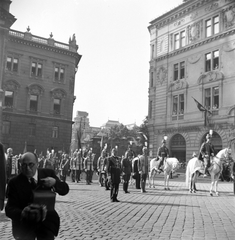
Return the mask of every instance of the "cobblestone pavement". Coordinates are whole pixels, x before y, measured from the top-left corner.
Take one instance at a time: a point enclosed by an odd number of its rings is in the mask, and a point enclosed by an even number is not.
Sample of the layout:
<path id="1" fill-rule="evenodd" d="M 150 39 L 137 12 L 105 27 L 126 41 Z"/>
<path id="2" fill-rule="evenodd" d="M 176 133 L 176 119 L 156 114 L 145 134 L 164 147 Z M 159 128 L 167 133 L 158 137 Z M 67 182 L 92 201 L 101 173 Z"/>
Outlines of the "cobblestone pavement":
<path id="1" fill-rule="evenodd" d="M 147 193 L 142 193 L 133 186 L 129 186 L 130 194 L 124 194 L 120 185 L 118 198 L 121 202 L 112 204 L 109 200 L 110 192 L 99 186 L 97 180 L 94 180 L 92 185 L 86 185 L 84 180 L 80 183 L 72 183 L 69 178 L 70 191 L 68 195 L 64 196 L 57 196 L 56 208 L 61 218 L 61 225 L 59 234 L 56 240 L 119 240 L 123 239 L 134 240 L 139 239 L 144 240 L 167 239 L 177 240 L 179 239 L 194 240 L 206 239 L 210 240 L 217 239 L 221 240 L 228 239 L 235 239 L 235 197 L 233 193 L 233 183 L 223 182 L 219 182 L 219 188 L 220 196 L 212 198 L 209 194 L 210 183 L 209 179 L 199 178 L 197 185 L 198 192 L 190 194 L 185 186 L 184 175 L 175 175 L 170 181 L 170 191 L 165 191 L 163 185 L 163 179 L 160 174 L 156 179 L 157 188 L 147 188 Z M 12 239 L 11 232 L 11 223 L 3 211 L 0 214 L 0 240 L 8 240 Z"/>

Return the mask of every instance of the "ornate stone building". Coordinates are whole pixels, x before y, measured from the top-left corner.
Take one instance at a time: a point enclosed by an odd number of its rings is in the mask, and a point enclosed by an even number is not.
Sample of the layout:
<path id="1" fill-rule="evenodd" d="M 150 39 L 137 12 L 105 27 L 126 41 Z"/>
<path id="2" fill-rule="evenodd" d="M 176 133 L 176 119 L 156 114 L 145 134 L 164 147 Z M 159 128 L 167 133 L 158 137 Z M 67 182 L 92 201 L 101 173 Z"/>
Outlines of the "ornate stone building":
<path id="1" fill-rule="evenodd" d="M 194 152 L 198 153 L 202 142 L 210 129 L 214 130 L 212 141 L 217 151 L 227 146 L 234 135 L 235 91 L 235 70 L 234 66 L 235 56 L 235 4 L 234 0 L 195 0 L 193 1 L 185 1 L 177 7 L 150 22 L 149 26 L 151 55 L 149 73 L 149 122 L 148 127 L 150 135 L 150 151 L 156 157 L 157 150 L 160 145 L 164 135 L 168 136 L 167 144 L 169 148 L 171 156 L 176 156 L 179 160 L 184 161 L 189 160 Z M 194 98 L 208 110 L 207 114 L 199 110 Z"/>
<path id="2" fill-rule="evenodd" d="M 69 152 L 71 139 L 72 123 L 73 103 L 75 99 L 74 93 L 75 77 L 81 56 L 77 52 L 78 48 L 74 34 L 67 44 L 55 41 L 52 34 L 47 38 L 43 38 L 32 34 L 29 27 L 26 32 L 21 32 L 11 29 L 11 23 L 0 30 L 5 32 L 1 37 L 3 53 L 1 53 L 1 62 L 0 79 L 1 87 L 4 93 L 2 101 L 1 136 L 2 141 L 6 148 L 12 146 L 15 154 L 20 153 L 24 150 L 24 146 L 27 145 L 27 151 L 33 151 L 36 149 L 38 153 L 45 153 L 47 148 L 54 148 L 55 151 L 62 150 Z M 9 8 L 11 1 L 5 0 L 1 2 L 0 8 L 11 21 L 14 22 L 13 16 L 9 12 Z M 8 9 L 5 6 L 7 3 Z"/>

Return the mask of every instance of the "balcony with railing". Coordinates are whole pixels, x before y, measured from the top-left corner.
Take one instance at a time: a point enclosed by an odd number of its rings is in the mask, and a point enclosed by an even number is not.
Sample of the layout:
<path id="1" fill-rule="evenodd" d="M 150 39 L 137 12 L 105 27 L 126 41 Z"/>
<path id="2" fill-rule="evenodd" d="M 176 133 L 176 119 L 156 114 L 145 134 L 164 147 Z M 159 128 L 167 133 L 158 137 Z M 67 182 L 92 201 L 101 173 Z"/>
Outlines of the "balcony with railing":
<path id="1" fill-rule="evenodd" d="M 69 44 L 67 44 L 60 42 L 54 40 L 53 37 L 52 33 L 50 34 L 50 38 L 47 39 L 42 37 L 36 36 L 31 34 L 30 31 L 29 27 L 27 28 L 27 32 L 22 32 L 10 29 L 12 30 L 9 31 L 9 35 L 13 37 L 23 39 L 41 44 L 42 44 L 65 50 L 71 51 L 73 52 L 77 52 L 78 47 L 76 44 L 76 40 L 74 35 L 72 39 L 70 37 L 69 42 Z"/>

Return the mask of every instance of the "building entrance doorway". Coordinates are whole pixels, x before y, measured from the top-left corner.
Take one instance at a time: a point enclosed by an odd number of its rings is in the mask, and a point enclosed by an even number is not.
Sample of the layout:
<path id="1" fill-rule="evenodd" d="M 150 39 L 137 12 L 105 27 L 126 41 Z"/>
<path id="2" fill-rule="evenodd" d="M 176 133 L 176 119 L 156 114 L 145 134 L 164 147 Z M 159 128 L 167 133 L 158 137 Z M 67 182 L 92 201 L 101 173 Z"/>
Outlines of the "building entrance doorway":
<path id="1" fill-rule="evenodd" d="M 177 134 L 173 136 L 170 142 L 170 157 L 175 157 L 181 162 L 186 162 L 186 142 L 184 138 L 181 134 Z"/>

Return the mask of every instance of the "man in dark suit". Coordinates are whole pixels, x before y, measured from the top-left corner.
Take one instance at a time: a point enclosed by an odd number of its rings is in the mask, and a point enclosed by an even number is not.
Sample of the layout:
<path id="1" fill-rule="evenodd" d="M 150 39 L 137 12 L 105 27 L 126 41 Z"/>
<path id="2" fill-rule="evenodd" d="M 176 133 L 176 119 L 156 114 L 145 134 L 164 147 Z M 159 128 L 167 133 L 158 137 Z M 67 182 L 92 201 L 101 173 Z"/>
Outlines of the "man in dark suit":
<path id="1" fill-rule="evenodd" d="M 18 240 L 33 240 L 37 238 L 37 240 L 52 240 L 58 234 L 60 223 L 60 219 L 57 213 L 54 209 L 52 210 L 44 211 L 38 210 L 39 206 L 36 204 L 32 205 L 33 201 L 33 190 L 36 188 L 51 191 L 52 189 L 60 195 L 65 195 L 69 192 L 69 188 L 66 182 L 61 182 L 52 169 L 38 169 L 38 159 L 36 154 L 30 152 L 26 152 L 21 157 L 21 173 L 9 181 L 8 188 L 8 201 L 5 208 L 6 216 L 12 219 L 12 230 L 14 238 Z"/>
<path id="2" fill-rule="evenodd" d="M 111 202 L 119 202 L 119 200 L 117 199 L 119 187 L 119 185 L 121 181 L 120 177 L 121 175 L 121 163 L 120 159 L 117 155 L 117 149 L 115 148 L 113 148 L 111 154 L 111 156 L 107 158 L 107 169 L 108 177 L 110 184 L 111 188 L 110 191 L 110 198 Z"/>

